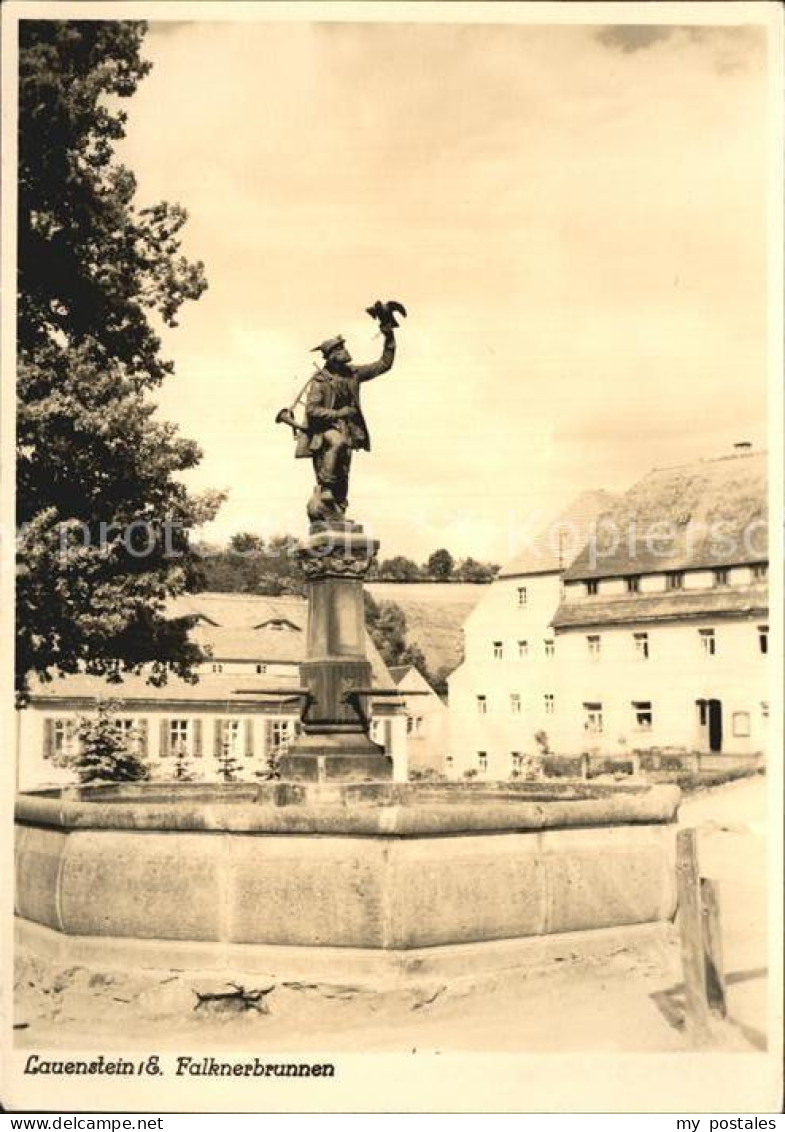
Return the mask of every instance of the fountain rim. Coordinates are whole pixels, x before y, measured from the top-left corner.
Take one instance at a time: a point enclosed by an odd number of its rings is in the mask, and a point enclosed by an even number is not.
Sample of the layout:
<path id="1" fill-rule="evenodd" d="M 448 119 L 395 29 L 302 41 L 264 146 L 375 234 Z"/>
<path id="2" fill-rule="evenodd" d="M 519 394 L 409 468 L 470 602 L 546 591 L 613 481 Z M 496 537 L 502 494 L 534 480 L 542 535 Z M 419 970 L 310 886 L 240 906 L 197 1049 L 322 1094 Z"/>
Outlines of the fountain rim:
<path id="1" fill-rule="evenodd" d="M 104 789 L 69 788 L 18 794 L 15 819 L 18 825 L 54 828 L 65 832 L 100 831 L 260 834 L 320 834 L 360 836 L 431 836 L 495 832 L 539 832 L 558 829 L 648 824 L 659 825 L 676 822 L 681 793 L 675 785 L 615 784 L 528 784 L 532 789 L 510 790 L 466 787 L 458 782 L 446 790 L 419 783 L 339 783 L 326 787 L 280 782 L 265 784 L 234 784 L 235 790 L 221 785 L 186 784 L 194 789 L 171 789 L 171 784 L 140 790 L 138 783 Z M 155 799 L 154 789 L 168 797 Z"/>

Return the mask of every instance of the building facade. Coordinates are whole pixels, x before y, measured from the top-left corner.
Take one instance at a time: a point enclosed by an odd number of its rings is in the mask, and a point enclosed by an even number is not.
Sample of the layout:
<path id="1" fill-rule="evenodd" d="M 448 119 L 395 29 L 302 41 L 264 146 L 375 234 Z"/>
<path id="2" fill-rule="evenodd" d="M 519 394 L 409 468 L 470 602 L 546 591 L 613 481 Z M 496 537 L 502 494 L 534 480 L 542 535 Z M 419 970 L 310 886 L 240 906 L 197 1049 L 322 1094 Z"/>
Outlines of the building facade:
<path id="1" fill-rule="evenodd" d="M 447 766 L 448 726 L 448 708 L 414 665 L 390 666 L 389 671 L 400 692 L 405 706 L 407 739 L 406 747 L 409 776 L 416 777 L 429 774 L 442 775 L 446 773 Z"/>
<path id="2" fill-rule="evenodd" d="M 29 706 L 18 713 L 18 786 L 22 790 L 65 785 L 76 780 L 74 772 L 60 765 L 61 758 L 77 752 L 79 720 L 95 715 L 99 703 L 109 705 L 115 726 L 127 735 L 129 744 L 149 763 L 152 778 L 171 779 L 182 765 L 193 780 L 222 781 L 230 764 L 235 781 L 254 781 L 267 774 L 271 762 L 284 751 L 299 728 L 300 699 L 294 693 L 300 684 L 299 661 L 303 659 L 307 608 L 303 598 L 209 593 L 183 596 L 172 603 L 170 615 L 192 619 L 192 637 L 210 654 L 199 670 L 196 684 L 171 675 L 163 687 L 153 687 L 143 675 L 128 675 L 117 685 L 100 677 L 78 674 L 32 684 Z M 407 717 L 403 699 L 382 696 L 371 704 L 371 735 L 392 754 L 395 780 L 406 780 Z M 396 686 L 370 638 L 366 639 L 374 687 L 393 690 Z"/>
<path id="3" fill-rule="evenodd" d="M 449 749 L 446 768 L 453 778 L 474 775 L 502 780 L 522 771 L 526 759 L 542 750 L 542 745 L 551 742 L 559 681 L 556 635 L 551 621 L 561 599 L 563 571 L 584 543 L 589 529 L 599 513 L 614 499 L 606 492 L 587 492 L 532 538 L 526 548 L 503 567 L 464 624 L 465 660 L 449 677 Z"/>
<path id="4" fill-rule="evenodd" d="M 769 631 L 766 454 L 743 451 L 724 458 L 650 472 L 602 520 L 594 546 L 585 547 L 565 572 L 563 597 L 553 621 L 560 661 L 562 707 L 557 741 L 561 748 L 603 753 L 670 747 L 703 754 L 747 756 L 767 748 Z"/>
<path id="5" fill-rule="evenodd" d="M 622 497 L 598 511 L 581 549 L 546 573 L 534 573 L 531 556 L 504 569 L 466 625 L 466 663 L 450 678 L 451 771 L 506 779 L 528 759 L 544 753 L 613 755 L 671 749 L 719 756 L 746 756 L 767 751 L 768 691 L 767 497 L 765 453 L 740 452 L 728 457 L 651 472 Z M 577 503 L 586 512 L 589 497 Z"/>

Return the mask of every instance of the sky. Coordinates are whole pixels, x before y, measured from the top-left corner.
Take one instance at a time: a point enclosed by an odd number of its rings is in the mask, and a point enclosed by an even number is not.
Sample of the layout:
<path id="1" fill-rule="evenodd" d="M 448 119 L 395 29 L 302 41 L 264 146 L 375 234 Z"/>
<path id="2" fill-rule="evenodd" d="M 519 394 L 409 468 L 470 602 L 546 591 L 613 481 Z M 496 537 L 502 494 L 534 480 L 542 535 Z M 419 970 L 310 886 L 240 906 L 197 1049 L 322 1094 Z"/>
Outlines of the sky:
<path id="1" fill-rule="evenodd" d="M 313 370 L 312 345 L 343 333 L 356 360 L 370 361 L 382 347 L 364 307 L 394 297 L 407 305 L 395 367 L 362 390 L 374 451 L 354 456 L 349 513 L 382 541 L 381 557 L 402 553 L 421 560 L 437 547 L 502 563 L 546 520 L 586 489 L 624 490 L 651 468 L 725 455 L 739 439 L 766 446 L 766 33 L 755 27 L 709 28 L 322 23 L 153 23 L 143 48 L 154 68 L 127 106 L 129 130 L 118 152 L 137 174 L 139 204 L 178 200 L 190 213 L 183 251 L 204 261 L 209 289 L 163 340 L 177 372 L 159 391 L 160 414 L 202 445 L 204 460 L 186 479 L 192 489 L 224 488 L 229 496 L 204 536 L 219 541 L 240 530 L 303 534 L 312 476 L 309 460 L 294 461 L 291 431 L 273 421 Z"/>

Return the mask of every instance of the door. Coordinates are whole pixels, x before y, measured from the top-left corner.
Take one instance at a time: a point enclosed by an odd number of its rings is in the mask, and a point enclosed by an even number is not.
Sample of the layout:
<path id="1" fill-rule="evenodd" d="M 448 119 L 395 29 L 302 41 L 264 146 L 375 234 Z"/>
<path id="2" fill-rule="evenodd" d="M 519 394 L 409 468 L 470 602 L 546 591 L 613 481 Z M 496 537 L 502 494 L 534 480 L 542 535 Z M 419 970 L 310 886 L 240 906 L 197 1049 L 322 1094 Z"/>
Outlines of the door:
<path id="1" fill-rule="evenodd" d="M 721 701 L 711 698 L 708 702 L 708 733 L 709 747 L 710 751 L 717 753 L 722 751 L 722 708 Z"/>
<path id="2" fill-rule="evenodd" d="M 698 744 L 699 750 L 717 753 L 722 751 L 722 708 L 721 701 L 714 699 L 701 699 L 696 701 L 698 712 L 698 723 L 699 737 Z"/>

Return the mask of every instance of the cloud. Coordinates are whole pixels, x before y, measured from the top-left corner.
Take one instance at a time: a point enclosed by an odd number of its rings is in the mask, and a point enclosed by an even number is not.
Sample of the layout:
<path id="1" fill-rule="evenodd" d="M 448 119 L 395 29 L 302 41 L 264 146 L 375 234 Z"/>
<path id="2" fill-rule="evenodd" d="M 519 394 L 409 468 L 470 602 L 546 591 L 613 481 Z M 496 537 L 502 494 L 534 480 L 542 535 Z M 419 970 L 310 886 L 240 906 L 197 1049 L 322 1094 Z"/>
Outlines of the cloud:
<path id="1" fill-rule="evenodd" d="M 612 25 L 600 28 L 597 32 L 598 41 L 608 47 L 617 48 L 624 53 L 632 53 L 646 49 L 654 44 L 669 39 L 674 32 L 674 28 L 663 25 Z"/>

